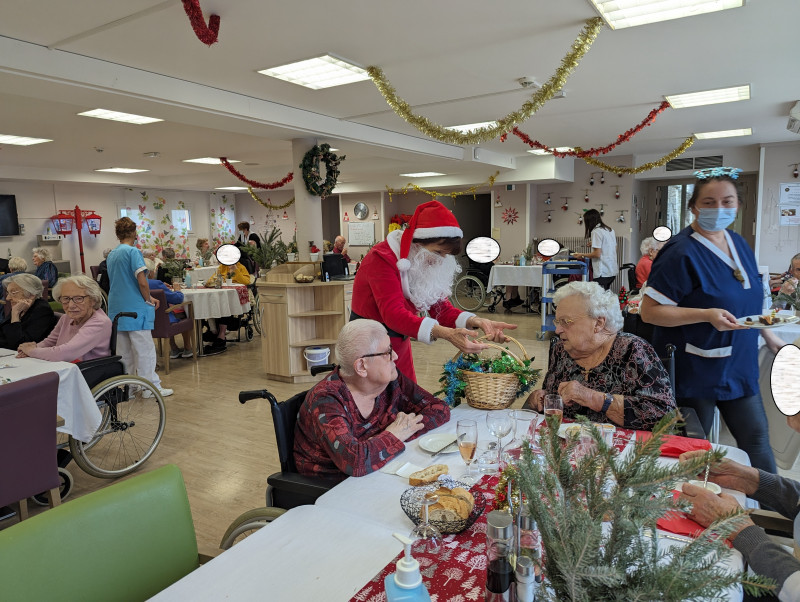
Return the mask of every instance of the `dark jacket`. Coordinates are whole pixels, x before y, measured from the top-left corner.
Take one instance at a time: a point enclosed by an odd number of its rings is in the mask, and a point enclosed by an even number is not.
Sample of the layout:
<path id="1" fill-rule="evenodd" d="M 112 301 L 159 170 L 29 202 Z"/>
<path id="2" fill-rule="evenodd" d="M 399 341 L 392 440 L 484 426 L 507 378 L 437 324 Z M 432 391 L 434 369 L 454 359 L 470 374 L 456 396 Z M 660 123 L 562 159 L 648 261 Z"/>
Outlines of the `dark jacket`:
<path id="1" fill-rule="evenodd" d="M 33 342 L 37 343 L 43 340 L 50 334 L 56 323 L 56 319 L 53 311 L 47 301 L 39 298 L 33 304 L 21 317 L 19 322 L 14 323 L 10 322 L 10 313 L 8 318 L 0 327 L 0 348 L 16 350 L 21 343 L 28 342 Z"/>

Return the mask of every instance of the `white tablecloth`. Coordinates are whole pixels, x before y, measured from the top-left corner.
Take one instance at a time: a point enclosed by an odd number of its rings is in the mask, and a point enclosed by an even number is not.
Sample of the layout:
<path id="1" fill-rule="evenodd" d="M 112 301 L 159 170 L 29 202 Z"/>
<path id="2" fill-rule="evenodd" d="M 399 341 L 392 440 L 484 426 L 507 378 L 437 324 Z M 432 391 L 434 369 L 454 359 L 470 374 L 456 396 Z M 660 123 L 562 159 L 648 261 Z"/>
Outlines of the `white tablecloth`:
<path id="1" fill-rule="evenodd" d="M 9 366 L 0 368 L 0 376 L 9 379 L 14 382 L 48 372 L 56 372 L 59 376 L 59 383 L 57 403 L 57 412 L 64 420 L 64 425 L 56 429 L 71 435 L 75 438 L 84 442 L 89 442 L 99 427 L 102 417 L 88 386 L 79 369 L 75 364 L 66 362 L 53 362 L 32 358 L 16 358 L 14 351 L 2 350 L 5 355 L 0 355 L 0 366 Z"/>
<path id="2" fill-rule="evenodd" d="M 250 303 L 240 304 L 237 291 L 232 288 L 209 289 L 202 288 L 198 289 L 183 289 L 184 298 L 193 302 L 195 320 L 240 315 L 246 313 L 250 310 Z M 244 287 L 244 285 L 234 285 L 238 287 Z"/>
<path id="3" fill-rule="evenodd" d="M 491 270 L 487 288 L 489 291 L 493 286 L 506 285 L 514 285 L 541 288 L 542 284 L 542 265 L 521 266 L 499 265 L 494 265 Z"/>
<path id="4" fill-rule="evenodd" d="M 205 282 L 208 278 L 215 274 L 217 270 L 217 266 L 212 266 L 208 267 L 198 267 L 187 271 L 190 278 L 190 284 L 193 286 L 199 283 Z"/>

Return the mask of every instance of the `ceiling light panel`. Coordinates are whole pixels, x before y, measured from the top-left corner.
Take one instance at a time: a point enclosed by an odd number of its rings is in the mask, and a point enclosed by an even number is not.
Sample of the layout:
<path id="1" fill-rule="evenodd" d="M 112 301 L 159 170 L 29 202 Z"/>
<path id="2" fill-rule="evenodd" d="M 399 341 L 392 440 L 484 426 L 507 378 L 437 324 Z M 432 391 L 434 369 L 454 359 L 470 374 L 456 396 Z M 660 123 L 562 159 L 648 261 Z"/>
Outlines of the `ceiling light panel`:
<path id="1" fill-rule="evenodd" d="M 692 16 L 744 6 L 744 0 L 589 0 L 594 6 L 601 16 L 612 29 L 619 29 Z"/>
<path id="2" fill-rule="evenodd" d="M 720 89 L 665 96 L 665 98 L 670 104 L 673 109 L 679 109 L 691 107 L 723 103 L 741 101 L 750 99 L 750 85 L 746 85 Z"/>
<path id="3" fill-rule="evenodd" d="M 183 162 L 205 164 L 221 165 L 221 162 L 219 158 L 209 157 L 202 158 L 198 158 L 194 159 L 185 160 L 181 161 Z M 226 159 L 230 163 L 238 163 L 241 161 L 232 159 Z"/>
<path id="4" fill-rule="evenodd" d="M 417 178 L 428 177 L 443 176 L 446 174 L 437 172 L 417 172 L 413 173 L 403 173 L 398 175 L 404 177 L 410 177 Z"/>
<path id="5" fill-rule="evenodd" d="M 551 155 L 551 153 L 545 150 L 541 149 L 532 149 L 527 151 L 528 153 L 536 155 Z M 558 152 L 573 152 L 575 148 L 569 147 L 557 147 L 554 149 Z"/>
<path id="6" fill-rule="evenodd" d="M 329 54 L 322 56 L 281 66 L 258 71 L 259 73 L 315 90 L 358 82 L 369 79 L 367 72 L 362 68 L 354 64 Z"/>
<path id="7" fill-rule="evenodd" d="M 53 141 L 50 139 L 46 139 L 26 137 L 11 135 L 4 135 L 0 134 L 0 144 L 6 144 L 13 145 L 26 146 Z"/>
<path id="8" fill-rule="evenodd" d="M 744 136 L 752 135 L 752 128 L 744 128 L 742 129 L 737 129 L 721 131 L 698 133 L 693 134 L 696 138 L 701 140 L 706 139 L 722 138 Z"/>
<path id="9" fill-rule="evenodd" d="M 228 187 L 218 187 L 214 189 L 217 190 L 238 191 L 242 191 L 247 190 L 247 187 L 231 186 Z"/>
<path id="10" fill-rule="evenodd" d="M 143 116 L 102 109 L 97 109 L 79 113 L 78 115 L 127 123 L 140 125 L 163 121 L 162 119 Z"/>
<path id="11" fill-rule="evenodd" d="M 495 121 L 491 121 L 489 122 L 485 122 L 469 124 L 461 125 L 450 126 L 446 126 L 445 129 L 466 133 L 482 128 L 487 127 L 496 127 L 499 123 Z"/>
<path id="12" fill-rule="evenodd" d="M 112 167 L 114 168 L 97 169 L 93 171 L 102 172 L 115 173 L 128 174 L 144 172 L 150 171 L 145 169 L 126 168 L 116 167 Z"/>

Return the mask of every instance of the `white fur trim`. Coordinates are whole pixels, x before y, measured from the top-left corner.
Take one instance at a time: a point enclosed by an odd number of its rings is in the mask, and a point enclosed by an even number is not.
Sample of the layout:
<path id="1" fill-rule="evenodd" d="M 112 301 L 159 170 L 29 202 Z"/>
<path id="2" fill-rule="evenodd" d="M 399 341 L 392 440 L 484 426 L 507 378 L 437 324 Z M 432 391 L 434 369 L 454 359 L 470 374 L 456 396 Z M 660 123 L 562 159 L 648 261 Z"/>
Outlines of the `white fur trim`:
<path id="1" fill-rule="evenodd" d="M 455 322 L 456 328 L 467 328 L 467 322 L 469 318 L 475 316 L 475 314 L 466 311 L 459 314 Z"/>
<path id="2" fill-rule="evenodd" d="M 398 260 L 396 265 L 397 265 L 399 271 L 401 272 L 405 272 L 409 270 L 411 266 L 409 259 L 405 258 L 403 258 Z"/>
<path id="3" fill-rule="evenodd" d="M 395 253 L 396 257 L 400 258 L 400 252 L 401 242 L 403 230 L 394 230 L 387 235 L 386 240 L 391 250 Z"/>
<path id="4" fill-rule="evenodd" d="M 420 342 L 428 344 L 432 344 L 431 336 L 432 330 L 434 326 L 438 324 L 438 321 L 434 319 L 429 317 L 425 317 L 420 325 L 417 335 L 416 339 Z"/>
<path id="5" fill-rule="evenodd" d="M 460 228 L 453 226 L 440 226 L 438 227 L 430 227 L 426 228 L 418 227 L 413 231 L 413 238 L 418 239 L 449 238 L 454 237 L 463 238 L 463 232 Z"/>

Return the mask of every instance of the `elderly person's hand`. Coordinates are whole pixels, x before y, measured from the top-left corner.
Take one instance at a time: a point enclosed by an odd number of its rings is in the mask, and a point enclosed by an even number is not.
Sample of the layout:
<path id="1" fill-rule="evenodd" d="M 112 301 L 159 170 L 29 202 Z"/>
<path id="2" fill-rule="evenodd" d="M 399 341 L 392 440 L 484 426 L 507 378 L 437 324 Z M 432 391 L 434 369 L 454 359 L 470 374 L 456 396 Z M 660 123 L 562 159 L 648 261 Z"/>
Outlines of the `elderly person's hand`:
<path id="1" fill-rule="evenodd" d="M 747 495 L 751 495 L 755 493 L 758 488 L 760 479 L 758 470 L 752 467 L 743 465 L 726 458 L 720 462 L 712 465 L 709 472 L 709 481 L 716 483 L 722 487 L 743 492 Z M 679 462 L 684 462 L 696 457 L 703 456 L 706 452 L 699 450 L 694 451 L 685 452 L 679 456 Z"/>
<path id="2" fill-rule="evenodd" d="M 36 348 L 37 344 L 33 342 L 26 342 L 19 345 L 18 349 L 17 358 L 29 357 L 28 356 L 29 351 Z"/>
<path id="3" fill-rule="evenodd" d="M 523 405 L 524 408 L 529 408 L 536 411 L 541 412 L 543 411 L 543 403 L 546 393 L 543 389 L 539 389 L 533 391 L 529 396 Z"/>
<path id="4" fill-rule="evenodd" d="M 503 322 L 490 320 L 473 316 L 468 320 L 467 325 L 470 327 L 476 327 L 481 329 L 486 334 L 488 339 L 498 343 L 502 343 L 506 341 L 503 331 L 506 329 L 516 329 L 518 325 Z"/>
<path id="5" fill-rule="evenodd" d="M 784 282 L 779 291 L 779 293 L 783 293 L 789 295 L 793 294 L 797 288 L 798 282 L 798 278 L 790 278 Z"/>
<path id="6" fill-rule="evenodd" d="M 560 383 L 558 387 L 558 392 L 562 397 L 565 405 L 576 404 L 598 412 L 602 407 L 605 395 L 585 386 L 581 383 L 575 380 Z"/>
<path id="7" fill-rule="evenodd" d="M 742 508 L 734 497 L 724 493 L 717 495 L 702 487 L 684 483 L 680 498 L 688 501 L 693 505 L 687 513 L 690 517 L 702 526 L 707 527 L 720 518 Z M 742 516 L 738 527 L 728 536 L 732 541 L 738 533 L 745 528 L 754 524 L 749 517 Z"/>
<path id="8" fill-rule="evenodd" d="M 18 300 L 12 305 L 11 312 L 11 322 L 19 321 L 21 317 L 34 303 L 35 299 L 31 297 L 23 298 Z"/>
<path id="9" fill-rule="evenodd" d="M 394 421 L 390 425 L 386 427 L 385 431 L 389 432 L 396 436 L 401 441 L 405 441 L 415 433 L 424 428 L 422 415 L 413 413 L 407 414 L 399 411 Z"/>

